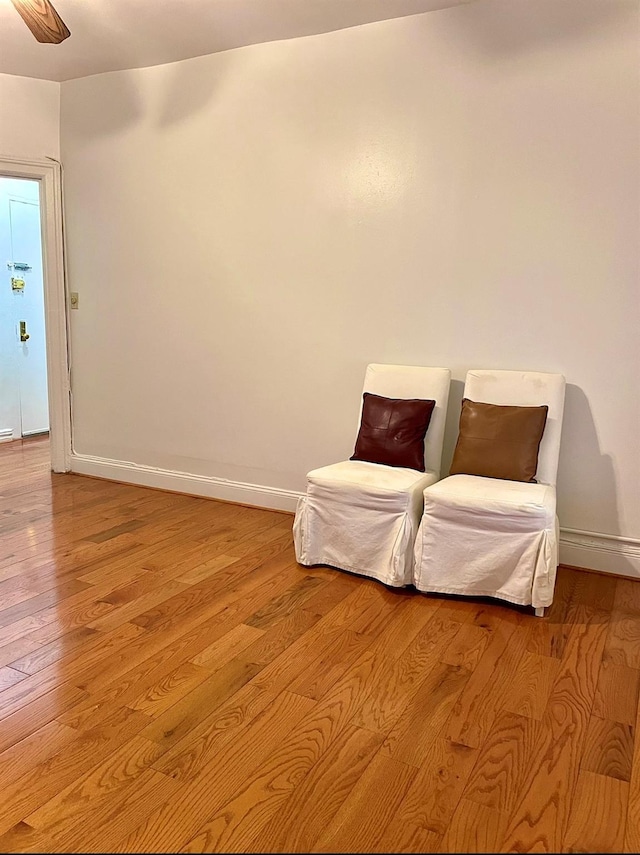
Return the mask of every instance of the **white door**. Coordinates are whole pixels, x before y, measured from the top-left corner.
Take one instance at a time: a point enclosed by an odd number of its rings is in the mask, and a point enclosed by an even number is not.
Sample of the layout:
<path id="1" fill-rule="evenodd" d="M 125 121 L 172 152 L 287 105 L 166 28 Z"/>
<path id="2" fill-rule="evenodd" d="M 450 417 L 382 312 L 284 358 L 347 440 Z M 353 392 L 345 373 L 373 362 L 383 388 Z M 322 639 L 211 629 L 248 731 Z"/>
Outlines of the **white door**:
<path id="1" fill-rule="evenodd" d="M 17 287 L 11 287 L 11 294 L 15 327 L 16 369 L 19 393 L 20 418 L 19 433 L 23 436 L 49 431 L 45 325 L 41 232 L 39 203 L 13 197 L 9 199 L 9 216 L 11 259 L 11 277 Z"/>

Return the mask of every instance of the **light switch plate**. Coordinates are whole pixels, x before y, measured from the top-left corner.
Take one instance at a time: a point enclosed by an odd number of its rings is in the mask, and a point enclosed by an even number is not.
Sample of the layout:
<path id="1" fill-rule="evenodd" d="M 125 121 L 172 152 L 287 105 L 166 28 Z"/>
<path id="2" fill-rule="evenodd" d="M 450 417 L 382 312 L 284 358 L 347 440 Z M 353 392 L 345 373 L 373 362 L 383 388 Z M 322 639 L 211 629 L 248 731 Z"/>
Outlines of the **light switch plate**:
<path id="1" fill-rule="evenodd" d="M 79 297 L 78 292 L 70 292 L 70 305 L 71 309 L 78 309 L 79 301 Z"/>

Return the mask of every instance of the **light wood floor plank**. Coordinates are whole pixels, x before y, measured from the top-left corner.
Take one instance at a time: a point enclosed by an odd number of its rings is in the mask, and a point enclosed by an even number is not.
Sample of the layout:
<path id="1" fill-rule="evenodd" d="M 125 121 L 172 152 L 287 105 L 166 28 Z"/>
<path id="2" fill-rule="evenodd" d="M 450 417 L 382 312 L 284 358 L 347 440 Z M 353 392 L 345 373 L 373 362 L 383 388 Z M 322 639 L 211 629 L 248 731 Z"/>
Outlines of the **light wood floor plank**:
<path id="1" fill-rule="evenodd" d="M 552 690 L 542 723 L 543 727 L 522 780 L 515 808 L 510 818 L 509 827 L 502 846 L 528 852 L 534 847 L 541 847 L 546 851 L 560 851 L 567 824 L 586 740 L 587 731 L 607 629 L 607 623 L 596 622 L 575 625 L 564 654 L 562 667 Z M 541 774 L 546 778 L 545 786 L 541 786 Z"/>
<path id="2" fill-rule="evenodd" d="M 623 851 L 629 786 L 627 782 L 588 771 L 581 771 L 579 777 L 563 845 L 563 852 L 583 852 L 614 853 Z"/>
<path id="3" fill-rule="evenodd" d="M 308 852 L 332 820 L 372 759 L 382 743 L 382 736 L 349 725 L 339 733 L 302 781 L 296 786 L 284 804 L 267 825 L 252 838 L 250 845 L 252 850 L 268 852 Z"/>
<path id="4" fill-rule="evenodd" d="M 204 764 L 198 768 L 189 788 L 184 788 L 179 795 L 168 801 L 124 841 L 122 851 L 175 851 L 184 847 L 203 825 L 203 821 L 243 787 L 254 771 L 297 724 L 316 705 L 313 701 L 284 691 L 256 718 L 249 722 L 242 736 L 235 732 L 219 742 L 213 756 L 207 754 Z M 199 754 L 198 763 L 203 761 L 205 755 Z M 190 762 L 189 771 L 192 775 L 194 766 Z"/>
<path id="5" fill-rule="evenodd" d="M 312 852 L 380 852 L 386 828 L 416 774 L 416 769 L 378 753 L 368 765 L 345 801 L 312 848 Z M 384 788 L 379 785 L 381 780 L 385 781 Z"/>

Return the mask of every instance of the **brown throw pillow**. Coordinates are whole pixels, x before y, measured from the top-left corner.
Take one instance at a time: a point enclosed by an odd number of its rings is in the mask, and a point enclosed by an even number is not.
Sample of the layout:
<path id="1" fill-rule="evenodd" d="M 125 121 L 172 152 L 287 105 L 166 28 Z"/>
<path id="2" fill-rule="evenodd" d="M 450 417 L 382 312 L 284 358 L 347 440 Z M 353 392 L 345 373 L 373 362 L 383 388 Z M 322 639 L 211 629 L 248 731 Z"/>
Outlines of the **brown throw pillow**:
<path id="1" fill-rule="evenodd" d="M 516 481 L 535 482 L 539 447 L 543 435 L 548 410 L 547 406 L 530 407 L 504 406 L 476 402 L 463 398 L 458 438 L 449 475 L 466 474 Z"/>
<path id="2" fill-rule="evenodd" d="M 353 455 L 350 459 L 425 471 L 424 452 L 424 438 L 436 403 L 434 400 L 400 399 L 387 398 L 370 393 L 364 393 L 361 422 Z"/>

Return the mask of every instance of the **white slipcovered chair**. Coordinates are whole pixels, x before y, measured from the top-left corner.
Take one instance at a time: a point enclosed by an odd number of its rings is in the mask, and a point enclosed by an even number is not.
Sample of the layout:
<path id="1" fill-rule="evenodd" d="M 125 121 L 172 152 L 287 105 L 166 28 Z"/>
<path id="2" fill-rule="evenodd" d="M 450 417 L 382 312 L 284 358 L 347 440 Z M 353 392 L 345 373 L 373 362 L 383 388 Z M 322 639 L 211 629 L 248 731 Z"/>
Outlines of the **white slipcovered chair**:
<path id="1" fill-rule="evenodd" d="M 414 584 L 419 591 L 500 598 L 521 605 L 532 605 L 540 617 L 552 602 L 558 559 L 559 528 L 556 513 L 556 484 L 566 380 L 559 374 L 512 371 L 472 370 L 466 376 L 464 397 L 476 402 L 516 406 L 548 406 L 547 418 L 538 456 L 536 483 L 512 481 L 461 474 L 452 475 L 425 489 L 423 514 L 415 544 Z"/>
<path id="2" fill-rule="evenodd" d="M 293 529 L 296 558 L 302 565 L 324 564 L 376 579 L 390 586 L 399 587 L 411 584 L 413 579 L 413 546 L 422 510 L 423 488 L 439 480 L 445 421 L 450 382 L 450 370 L 441 368 L 371 364 L 367 367 L 363 391 L 390 398 L 407 399 L 430 399 L 436 401 L 425 439 L 425 472 L 355 460 L 347 460 L 310 471 L 307 476 L 307 492 L 298 502 Z"/>

